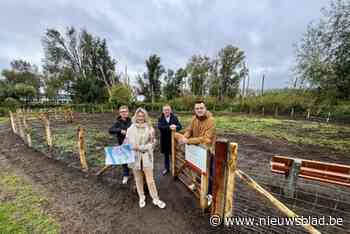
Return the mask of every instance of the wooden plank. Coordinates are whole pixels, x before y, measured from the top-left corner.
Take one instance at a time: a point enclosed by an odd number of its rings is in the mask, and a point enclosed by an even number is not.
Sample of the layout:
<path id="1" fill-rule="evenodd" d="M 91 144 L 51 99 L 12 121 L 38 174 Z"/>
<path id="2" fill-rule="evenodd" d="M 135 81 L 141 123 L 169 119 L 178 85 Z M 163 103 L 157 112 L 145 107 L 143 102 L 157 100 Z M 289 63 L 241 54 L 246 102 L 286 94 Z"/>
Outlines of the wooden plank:
<path id="1" fill-rule="evenodd" d="M 25 138 L 24 129 L 22 124 L 21 117 L 23 116 L 21 110 L 19 109 L 17 109 L 17 116 L 16 114 L 17 120 L 17 125 L 19 129 L 19 134 L 20 136 L 23 140 L 24 142 Z"/>
<path id="2" fill-rule="evenodd" d="M 32 147 L 31 131 L 31 128 L 27 121 L 27 118 L 25 113 L 23 113 L 23 123 L 25 130 L 26 137 L 28 146 L 31 147 Z"/>
<path id="3" fill-rule="evenodd" d="M 228 153 L 228 161 L 227 165 L 228 165 L 226 176 L 227 176 L 226 181 L 225 203 L 224 210 L 224 217 L 232 217 L 233 215 L 234 203 L 234 199 L 235 179 L 235 173 L 237 165 L 237 160 L 238 154 L 237 152 L 238 148 L 238 144 L 236 143 L 230 143 Z"/>
<path id="4" fill-rule="evenodd" d="M 226 139 L 222 139 L 217 141 L 215 147 L 215 156 L 213 157 L 214 161 L 215 172 L 213 176 L 213 200 L 211 208 L 211 214 L 214 215 L 218 215 L 223 218 L 224 213 L 225 195 L 224 197 L 225 191 L 225 182 L 223 178 L 226 178 L 225 174 L 226 172 L 225 167 L 227 159 L 228 146 L 228 142 Z"/>
<path id="5" fill-rule="evenodd" d="M 41 118 L 42 116 L 43 124 L 45 129 L 47 145 L 51 148 L 53 145 L 51 132 L 49 118 L 47 111 L 46 113 L 42 113 Z"/>
<path id="6" fill-rule="evenodd" d="M 175 130 L 174 128 L 171 132 L 171 139 L 172 155 L 172 162 L 171 166 L 172 176 L 175 177 L 177 175 L 176 170 L 176 151 L 175 142 L 176 144 L 175 139 Z"/>
<path id="7" fill-rule="evenodd" d="M 86 161 L 85 152 L 85 145 L 84 132 L 85 132 L 83 128 L 81 127 L 79 127 L 78 130 L 78 141 L 79 153 L 81 166 L 83 171 L 87 171 L 88 170 L 88 166 Z"/>
<path id="8" fill-rule="evenodd" d="M 105 165 L 103 168 L 96 173 L 96 176 L 100 176 L 106 172 L 113 167 L 111 166 L 113 165 Z"/>
<path id="9" fill-rule="evenodd" d="M 13 133 L 18 134 L 16 125 L 14 115 L 12 112 L 13 111 L 9 111 L 10 120 Z"/>
<path id="10" fill-rule="evenodd" d="M 284 213 L 287 217 L 294 218 L 300 217 L 298 215 L 291 210 L 267 191 L 264 189 L 249 176 L 247 174 L 240 170 L 236 170 L 236 174 L 252 188 L 259 193 L 264 197 L 270 201 L 272 205 L 273 205 L 279 210 Z M 302 224 L 303 228 L 309 232 L 310 233 L 315 234 L 319 234 L 322 232 L 320 232 L 310 224 Z"/>

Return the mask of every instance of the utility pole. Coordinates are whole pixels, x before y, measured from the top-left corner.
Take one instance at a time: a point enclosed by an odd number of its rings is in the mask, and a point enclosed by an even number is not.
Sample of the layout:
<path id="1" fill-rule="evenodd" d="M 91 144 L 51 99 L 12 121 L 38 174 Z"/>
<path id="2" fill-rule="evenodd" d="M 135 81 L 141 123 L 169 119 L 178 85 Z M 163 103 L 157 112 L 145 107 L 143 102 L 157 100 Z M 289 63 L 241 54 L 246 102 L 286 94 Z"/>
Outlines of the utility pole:
<path id="1" fill-rule="evenodd" d="M 264 94 L 264 86 L 265 74 L 263 74 L 262 79 L 262 84 L 261 93 L 263 97 Z"/>
<path id="2" fill-rule="evenodd" d="M 248 97 L 249 93 L 249 80 L 250 82 L 249 72 L 247 75 L 247 83 L 246 94 Z"/>
<path id="3" fill-rule="evenodd" d="M 243 76 L 243 82 L 242 93 L 242 97 L 246 96 L 245 95 L 245 80 L 246 76 Z"/>

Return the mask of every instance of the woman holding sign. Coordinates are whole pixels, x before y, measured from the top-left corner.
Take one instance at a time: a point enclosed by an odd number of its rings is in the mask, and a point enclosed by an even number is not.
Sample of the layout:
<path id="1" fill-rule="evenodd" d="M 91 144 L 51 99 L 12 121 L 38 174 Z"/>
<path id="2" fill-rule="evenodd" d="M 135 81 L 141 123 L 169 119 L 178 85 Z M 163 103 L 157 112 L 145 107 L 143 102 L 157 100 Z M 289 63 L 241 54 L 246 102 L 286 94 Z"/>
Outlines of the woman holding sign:
<path id="1" fill-rule="evenodd" d="M 135 153 L 135 162 L 129 165 L 133 170 L 134 176 L 139 197 L 139 205 L 142 209 L 146 204 L 144 190 L 143 183 L 144 185 L 144 176 L 145 176 L 149 192 L 153 200 L 153 204 L 161 208 L 165 208 L 166 204 L 158 198 L 158 194 L 155 183 L 153 173 L 153 152 L 155 145 L 155 131 L 151 124 L 148 116 L 147 111 L 142 108 L 138 108 L 135 113 L 132 119 L 132 125 L 127 129 L 126 136 L 124 143 L 131 144 L 132 148 Z"/>

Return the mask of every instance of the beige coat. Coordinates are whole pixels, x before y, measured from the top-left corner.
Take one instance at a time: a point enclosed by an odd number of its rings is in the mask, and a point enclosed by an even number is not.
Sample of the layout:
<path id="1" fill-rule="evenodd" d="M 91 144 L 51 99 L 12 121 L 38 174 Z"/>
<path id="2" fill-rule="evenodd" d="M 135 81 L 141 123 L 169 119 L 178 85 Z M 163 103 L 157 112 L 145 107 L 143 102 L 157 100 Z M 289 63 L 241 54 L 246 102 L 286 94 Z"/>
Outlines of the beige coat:
<path id="1" fill-rule="evenodd" d="M 141 150 L 134 150 L 135 154 L 135 162 L 128 165 L 130 166 L 128 167 L 139 170 L 143 170 L 143 168 L 148 168 L 153 169 L 153 153 L 156 141 L 155 140 L 155 132 L 153 128 L 146 123 L 141 125 L 133 123 L 127 130 L 126 137 L 124 143 L 131 144 L 133 148 L 138 148 Z"/>

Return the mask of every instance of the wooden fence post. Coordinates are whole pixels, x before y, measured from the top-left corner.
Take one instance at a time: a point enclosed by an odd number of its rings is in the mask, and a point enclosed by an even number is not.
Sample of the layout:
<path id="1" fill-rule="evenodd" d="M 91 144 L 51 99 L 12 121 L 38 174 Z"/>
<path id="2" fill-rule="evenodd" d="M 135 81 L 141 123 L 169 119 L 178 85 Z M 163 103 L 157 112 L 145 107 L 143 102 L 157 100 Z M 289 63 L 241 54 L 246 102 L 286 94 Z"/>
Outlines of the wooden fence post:
<path id="1" fill-rule="evenodd" d="M 327 117 L 326 122 L 328 123 L 330 119 L 331 113 L 329 111 Z"/>
<path id="2" fill-rule="evenodd" d="M 225 164 L 226 166 L 228 147 L 228 141 L 225 139 L 221 140 L 216 141 L 215 149 L 215 156 L 213 157 L 214 161 L 215 173 L 213 176 L 213 193 L 212 191 L 213 200 L 211 208 L 211 214 L 214 215 L 218 215 L 222 218 L 224 214 L 225 197 L 226 183 L 225 179 L 227 178 L 226 175 Z"/>
<path id="3" fill-rule="evenodd" d="M 26 115 L 27 114 L 23 113 L 23 123 L 25 131 L 27 142 L 28 146 L 31 147 L 32 147 L 31 133 L 31 129 L 29 125 L 28 124 L 26 117 Z"/>
<path id="4" fill-rule="evenodd" d="M 172 176 L 175 177 L 176 175 L 176 151 L 175 142 L 176 144 L 175 139 L 175 134 L 176 130 L 174 129 L 172 129 L 171 134 L 171 139 L 172 155 L 171 153 L 172 159 L 171 168 Z"/>
<path id="5" fill-rule="evenodd" d="M 46 136 L 47 145 L 48 145 L 50 149 L 53 145 L 52 141 L 51 128 L 50 130 L 49 114 L 46 112 L 42 114 L 42 118 L 45 130 Z"/>
<path id="6" fill-rule="evenodd" d="M 274 116 L 277 117 L 278 115 L 278 106 L 275 107 L 275 112 Z"/>
<path id="7" fill-rule="evenodd" d="M 17 128 L 16 125 L 15 119 L 13 114 L 12 111 L 9 111 L 10 120 L 13 132 L 13 133 L 18 134 Z"/>
<path id="8" fill-rule="evenodd" d="M 85 132 L 83 128 L 81 127 L 79 127 L 78 130 L 78 141 L 79 153 L 81 166 L 83 171 L 87 171 L 88 170 L 88 166 L 86 161 L 85 152 L 85 145 L 84 132 Z"/>
<path id="9" fill-rule="evenodd" d="M 237 163 L 237 153 L 238 147 L 237 143 L 230 143 L 228 152 L 227 171 L 226 176 L 227 174 L 226 185 L 225 200 L 224 213 L 224 217 L 232 217 L 233 213 L 234 205 L 234 199 L 235 179 L 235 174 Z"/>
<path id="10" fill-rule="evenodd" d="M 294 107 L 292 107 L 291 112 L 290 116 L 291 114 L 291 118 L 294 118 Z"/>
<path id="11" fill-rule="evenodd" d="M 264 117 L 265 113 L 265 109 L 266 108 L 262 107 L 262 114 Z"/>
<path id="12" fill-rule="evenodd" d="M 210 162 L 209 157 L 210 159 L 210 154 L 209 150 L 207 150 L 206 161 L 207 168 L 206 169 L 206 173 L 201 172 L 201 176 L 200 193 L 200 206 L 203 212 L 204 212 L 207 207 L 208 209 L 208 201 L 207 197 L 208 193 L 209 177 L 210 169 L 209 171 L 210 166 Z"/>
<path id="13" fill-rule="evenodd" d="M 17 122 L 19 130 L 19 134 L 22 139 L 25 140 L 25 137 L 23 128 L 21 119 L 22 115 L 22 113 L 20 109 L 17 109 L 17 113 L 16 118 L 17 116 Z"/>
<path id="14" fill-rule="evenodd" d="M 73 111 L 71 108 L 69 111 L 70 123 L 73 123 L 74 118 Z"/>
<path id="15" fill-rule="evenodd" d="M 306 119 L 309 120 L 310 118 L 310 108 L 309 110 L 308 108 L 307 113 Z"/>

